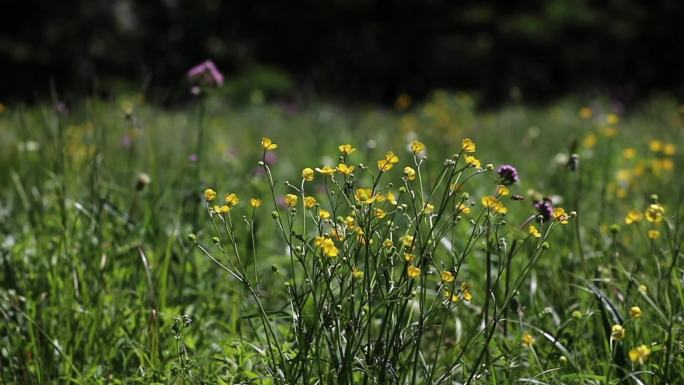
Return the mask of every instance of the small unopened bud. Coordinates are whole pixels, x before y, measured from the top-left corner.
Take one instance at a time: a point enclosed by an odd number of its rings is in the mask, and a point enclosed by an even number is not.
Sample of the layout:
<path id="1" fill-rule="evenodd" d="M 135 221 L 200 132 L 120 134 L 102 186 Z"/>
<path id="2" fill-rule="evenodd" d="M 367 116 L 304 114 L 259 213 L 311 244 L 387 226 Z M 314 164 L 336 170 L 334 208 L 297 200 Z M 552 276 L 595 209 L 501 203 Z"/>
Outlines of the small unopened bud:
<path id="1" fill-rule="evenodd" d="M 611 234 L 615 235 L 619 233 L 620 231 L 620 226 L 617 224 L 612 224 L 609 229 Z"/>
<path id="2" fill-rule="evenodd" d="M 196 242 L 196 238 L 197 239 L 195 234 L 194 233 L 190 233 L 189 235 L 188 233 L 188 239 L 192 242 Z"/>
<path id="3" fill-rule="evenodd" d="M 215 244 L 219 244 L 221 242 L 219 238 L 215 236 L 211 238 L 213 239 L 212 240 Z"/>
<path id="4" fill-rule="evenodd" d="M 494 170 L 494 165 L 490 163 L 486 165 L 486 169 L 489 171 L 490 171 Z"/>
<path id="5" fill-rule="evenodd" d="M 543 242 L 541 246 L 544 249 L 549 249 L 550 247 L 549 243 L 547 242 Z"/>
<path id="6" fill-rule="evenodd" d="M 263 167 L 264 166 L 264 162 L 263 161 L 259 161 L 258 164 L 258 166 L 262 166 Z"/>
<path id="7" fill-rule="evenodd" d="M 277 273 L 279 269 L 277 265 L 273 264 L 271 267 L 271 269 L 272 271 Z"/>
<path id="8" fill-rule="evenodd" d="M 272 211 L 271 215 L 273 219 L 277 219 L 279 216 L 278 212 L 274 210 L 275 211 Z"/>
<path id="9" fill-rule="evenodd" d="M 149 175 L 145 173 L 139 173 L 137 177 L 136 188 L 137 192 L 142 190 L 150 183 L 151 179 Z"/>
<path id="10" fill-rule="evenodd" d="M 464 200 L 468 200 L 469 198 L 469 193 L 465 192 L 464 191 L 461 195 L 461 199 Z"/>
<path id="11" fill-rule="evenodd" d="M 402 193 L 406 193 L 406 188 L 403 186 L 399 188 L 399 192 Z"/>
<path id="12" fill-rule="evenodd" d="M 659 200 L 659 198 L 657 194 L 651 194 L 650 198 L 651 204 L 658 204 Z"/>

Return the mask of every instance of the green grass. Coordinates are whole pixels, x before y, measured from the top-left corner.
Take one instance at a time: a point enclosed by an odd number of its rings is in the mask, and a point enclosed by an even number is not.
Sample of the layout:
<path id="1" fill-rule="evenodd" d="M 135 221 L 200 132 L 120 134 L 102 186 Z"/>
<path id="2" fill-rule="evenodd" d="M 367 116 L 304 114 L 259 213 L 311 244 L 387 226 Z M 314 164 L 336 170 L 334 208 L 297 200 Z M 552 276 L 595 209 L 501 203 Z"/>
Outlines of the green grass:
<path id="1" fill-rule="evenodd" d="M 481 164 L 514 164 L 522 179 L 510 189 L 525 201 L 502 200 L 510 211 L 503 217 L 487 217 L 496 236 L 487 232 L 463 261 L 457 282 L 467 281 L 472 287 L 473 301 L 438 308 L 439 274 L 408 282 L 422 300 L 398 297 L 410 309 L 417 303 L 435 304 L 441 321 L 430 327 L 411 329 L 426 320 L 415 309 L 396 330 L 397 335 L 420 329 L 420 348 L 397 355 L 397 361 L 411 365 L 391 368 L 398 377 L 383 376 L 360 349 L 354 356 L 339 355 L 340 367 L 330 364 L 333 354 L 321 348 L 300 362 L 323 371 L 323 377 L 312 369 L 305 383 L 429 383 L 427 372 L 443 373 L 452 362 L 458 363 L 447 383 L 513 384 L 522 382 L 554 384 L 683 383 L 684 379 L 684 304 L 682 252 L 684 110 L 670 98 L 654 99 L 624 112 L 618 123 L 606 121 L 611 105 L 605 101 L 567 100 L 544 107 L 507 106 L 495 111 L 479 111 L 468 95 L 438 92 L 428 101 L 404 111 L 320 104 L 293 111 L 273 103 L 234 107 L 213 99 L 173 111 L 140 104 L 135 96 L 109 102 L 87 99 L 62 116 L 48 106 L 26 107 L 9 105 L 0 115 L 0 373 L 1 383 L 274 383 L 273 368 L 294 369 L 303 345 L 296 344 L 294 324 L 325 337 L 331 330 L 312 304 L 303 300 L 299 314 L 285 287 L 303 281 L 302 270 L 292 264 L 287 249 L 289 231 L 279 232 L 271 212 L 276 209 L 261 161 L 261 136 L 269 136 L 279 146 L 270 162 L 276 197 L 290 192 L 284 181 L 300 186 L 302 168 L 337 164 L 338 144 L 350 143 L 357 148 L 347 163 L 357 164 L 358 187 L 370 184 L 374 164 L 390 149 L 401 159 L 380 185 L 399 191 L 403 166 L 414 162 L 407 146 L 415 138 L 427 144 L 427 159 L 420 169 L 425 186 L 436 184 L 445 160 L 460 152 L 462 138 L 473 138 Z M 201 197 L 205 187 L 239 194 L 242 203 L 232 211 L 236 238 L 219 242 L 249 257 L 247 275 L 258 277 L 257 296 L 220 268 L 187 238 L 191 232 L 225 264 L 219 249 L 209 248 L 216 233 Z M 532 202 L 549 195 L 568 211 L 578 213 L 565 225 L 556 226 L 544 245 L 528 239 L 525 220 L 535 213 Z M 465 188 L 474 204 L 472 217 L 482 211 L 481 196 L 494 194 L 496 179 L 493 172 L 480 174 Z M 663 222 L 626 225 L 623 219 L 632 208 L 643 212 L 654 198 L 666 208 Z M 255 299 L 260 300 L 286 358 L 273 358 Z M 456 250 L 464 248 L 472 227 L 466 218 L 453 226 L 450 238 Z M 629 361 L 629 350 L 645 343 L 652 352 L 644 364 Z M 516 293 L 502 281 L 487 279 L 488 268 L 522 282 Z M 322 204 L 327 201 L 323 179 L 319 174 L 309 186 Z M 499 237 L 522 245 L 513 259 L 501 251 Z M 613 324 L 623 324 L 627 333 L 622 341 L 611 340 L 610 330 Z M 573 172 L 567 165 L 571 152 L 579 155 L 579 168 Z M 370 319 L 370 336 L 379 334 L 381 318 Z M 248 202 L 253 195 L 265 201 L 253 214 Z M 349 297 L 338 297 L 337 287 L 330 294 L 344 310 Z M 593 116 L 583 120 L 577 110 L 591 104 Z M 450 252 L 439 244 L 434 254 L 447 261 Z M 536 338 L 531 348 L 521 344 L 525 333 Z M 527 273 L 523 268 L 543 248 L 543 253 Z M 629 316 L 633 305 L 643 310 L 640 319 Z M 646 232 L 657 229 L 661 237 L 651 241 Z M 666 144 L 675 146 L 675 154 L 666 154 Z M 292 319 L 293 314 L 306 317 L 299 324 Z M 635 155 L 625 154 L 624 148 L 635 148 Z M 466 339 L 483 331 L 470 345 Z M 198 147 L 199 125 L 204 127 Z"/>

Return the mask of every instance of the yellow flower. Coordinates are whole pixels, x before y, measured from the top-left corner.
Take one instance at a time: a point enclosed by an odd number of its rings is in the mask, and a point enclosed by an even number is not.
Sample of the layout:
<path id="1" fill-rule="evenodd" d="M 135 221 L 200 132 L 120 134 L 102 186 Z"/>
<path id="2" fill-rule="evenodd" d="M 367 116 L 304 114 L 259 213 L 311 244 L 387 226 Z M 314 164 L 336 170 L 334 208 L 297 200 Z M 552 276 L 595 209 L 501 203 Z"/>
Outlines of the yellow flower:
<path id="1" fill-rule="evenodd" d="M 409 278 L 414 279 L 420 276 L 421 274 L 421 269 L 415 266 L 411 265 L 409 265 L 407 269 L 407 274 Z"/>
<path id="2" fill-rule="evenodd" d="M 452 294 L 449 290 L 445 290 L 443 293 L 444 298 L 451 301 L 451 302 L 456 303 L 460 302 L 460 296 Z"/>
<path id="3" fill-rule="evenodd" d="M 490 209 L 493 212 L 499 214 L 504 214 L 508 211 L 506 207 L 496 198 L 492 196 L 484 196 L 481 200 L 482 205 L 486 208 Z"/>
<path id="4" fill-rule="evenodd" d="M 634 348 L 629 351 L 629 358 L 633 363 L 637 363 L 643 365 L 648 359 L 651 353 L 651 349 L 643 344 Z"/>
<path id="5" fill-rule="evenodd" d="M 393 166 L 395 164 L 399 162 L 399 158 L 392 151 L 388 151 L 385 155 L 384 159 L 379 160 L 377 163 L 378 168 L 382 171 L 386 171 L 390 170 Z"/>
<path id="6" fill-rule="evenodd" d="M 624 220 L 627 225 L 628 225 L 640 222 L 642 220 L 643 216 L 641 212 L 635 209 L 631 209 L 628 213 Z"/>
<path id="7" fill-rule="evenodd" d="M 647 233 L 648 238 L 652 240 L 658 239 L 660 237 L 660 233 L 658 230 L 652 229 L 653 230 L 649 230 Z"/>
<path id="8" fill-rule="evenodd" d="M 411 261 L 412 263 L 415 258 L 415 255 L 411 253 L 404 253 L 404 257 L 405 261 L 410 263 Z"/>
<path id="9" fill-rule="evenodd" d="M 612 326 L 611 331 L 611 337 L 613 340 L 620 341 L 624 339 L 626 331 L 624 327 L 618 324 L 616 324 Z"/>
<path id="10" fill-rule="evenodd" d="M 589 107 L 585 106 L 585 107 L 580 108 L 579 113 L 580 118 L 584 119 L 588 119 L 592 117 L 593 115 L 593 110 Z"/>
<path id="11" fill-rule="evenodd" d="M 434 211 L 434 207 L 432 204 L 428 203 L 427 203 L 423 210 L 423 212 L 427 215 L 429 215 L 433 213 Z"/>
<path id="12" fill-rule="evenodd" d="M 665 155 L 672 156 L 676 153 L 676 148 L 674 144 L 668 143 L 663 147 L 663 152 Z"/>
<path id="13" fill-rule="evenodd" d="M 469 214 L 470 212 L 470 207 L 466 205 L 462 202 L 461 202 L 456 206 L 456 210 L 459 211 L 464 214 Z"/>
<path id="14" fill-rule="evenodd" d="M 401 243 L 406 247 L 410 247 L 413 245 L 414 237 L 410 235 L 405 235 L 400 238 Z"/>
<path id="15" fill-rule="evenodd" d="M 638 291 L 642 294 L 646 294 L 648 290 L 647 286 L 642 284 L 638 286 Z"/>
<path id="16" fill-rule="evenodd" d="M 393 247 L 393 243 L 391 239 L 385 239 L 383 242 L 383 247 L 386 249 L 391 249 Z"/>
<path id="17" fill-rule="evenodd" d="M 339 151 L 344 155 L 348 155 L 355 151 L 356 149 L 350 144 L 343 144 L 338 146 Z"/>
<path id="18" fill-rule="evenodd" d="M 653 223 L 657 223 L 661 221 L 662 221 L 663 217 L 665 211 L 663 206 L 659 204 L 655 203 L 650 205 L 649 206 L 645 213 L 646 220 Z"/>
<path id="19" fill-rule="evenodd" d="M 455 278 L 453 273 L 452 273 L 448 271 L 444 271 L 441 275 L 441 280 L 446 283 L 450 283 L 454 281 Z"/>
<path id="20" fill-rule="evenodd" d="M 397 201 L 395 196 L 393 192 L 388 192 L 386 196 L 388 202 L 393 205 L 397 205 Z"/>
<path id="21" fill-rule="evenodd" d="M 496 195 L 499 196 L 508 196 L 510 193 L 508 187 L 504 185 L 498 185 L 496 191 Z"/>
<path id="22" fill-rule="evenodd" d="M 336 172 L 336 168 L 333 168 L 329 166 L 325 166 L 322 168 L 316 168 L 316 171 L 324 175 L 331 175 L 335 173 Z"/>
<path id="23" fill-rule="evenodd" d="M 298 200 L 298 196 L 293 194 L 286 194 L 285 198 L 285 202 L 288 207 L 293 207 L 297 205 Z"/>
<path id="24" fill-rule="evenodd" d="M 367 188 L 358 188 L 355 192 L 354 194 L 357 201 L 364 204 L 370 204 L 374 202 L 376 198 L 373 194 L 371 189 Z"/>
<path id="25" fill-rule="evenodd" d="M 530 225 L 528 229 L 528 233 L 532 236 L 536 238 L 541 238 L 541 234 L 537 228 L 534 225 Z"/>
<path id="26" fill-rule="evenodd" d="M 364 272 L 356 267 L 353 267 L 352 270 L 352 278 L 357 279 L 362 279 L 364 275 Z"/>
<path id="27" fill-rule="evenodd" d="M 337 257 L 339 254 L 339 249 L 335 246 L 334 242 L 331 238 L 325 237 L 317 236 L 314 241 L 314 245 L 322 250 L 324 255 L 331 257 Z"/>
<path id="28" fill-rule="evenodd" d="M 653 152 L 660 152 L 663 148 L 663 144 L 661 141 L 657 140 L 651 140 L 649 143 L 649 150 Z"/>
<path id="29" fill-rule="evenodd" d="M 464 282 L 462 283 L 461 284 L 461 295 L 465 301 L 469 301 L 468 302 L 472 300 L 472 294 L 471 289 L 469 284 L 465 282 Z"/>
<path id="30" fill-rule="evenodd" d="M 414 155 L 423 152 L 425 149 L 425 144 L 419 141 L 415 140 L 411 142 L 410 148 Z"/>
<path id="31" fill-rule="evenodd" d="M 529 348 L 535 343 L 536 339 L 535 337 L 530 334 L 527 333 L 523 335 L 522 340 L 522 345 L 525 347 Z"/>
<path id="32" fill-rule="evenodd" d="M 462 142 L 462 148 L 465 152 L 470 153 L 472 153 L 476 151 L 476 146 L 474 142 L 470 139 L 469 138 L 465 138 Z"/>
<path id="33" fill-rule="evenodd" d="M 376 208 L 374 212 L 375 217 L 379 219 L 385 218 L 386 214 L 383 209 L 377 208 Z"/>
<path id="34" fill-rule="evenodd" d="M 636 155 L 636 149 L 632 148 L 625 148 L 622 152 L 623 157 L 626 159 L 631 159 L 635 157 Z"/>
<path id="35" fill-rule="evenodd" d="M 310 168 L 307 167 L 302 170 L 301 175 L 304 180 L 308 182 L 312 181 L 314 178 L 314 170 Z"/>
<path id="36" fill-rule="evenodd" d="M 406 180 L 411 181 L 415 180 L 416 176 L 416 171 L 412 168 L 408 166 L 405 166 L 403 172 L 404 170 L 404 176 L 408 179 Z"/>
<path id="37" fill-rule="evenodd" d="M 568 224 L 569 216 L 565 211 L 564 209 L 559 207 L 554 209 L 553 212 L 554 217 L 559 223 L 564 224 Z"/>
<path id="38" fill-rule="evenodd" d="M 597 138 L 595 134 L 591 133 L 588 133 L 583 140 L 583 143 L 584 147 L 588 148 L 592 148 L 596 145 L 597 141 Z"/>
<path id="39" fill-rule="evenodd" d="M 258 208 L 262 203 L 261 199 L 255 198 L 251 198 L 250 201 L 250 205 L 254 208 Z"/>
<path id="40" fill-rule="evenodd" d="M 465 163 L 470 166 L 477 168 L 481 168 L 481 164 L 480 160 L 479 160 L 473 156 L 466 155 L 465 158 Z"/>
<path id="41" fill-rule="evenodd" d="M 217 194 L 216 191 L 210 188 L 208 188 L 204 190 L 203 194 L 206 201 L 210 202 L 214 200 L 215 200 Z"/>
<path id="42" fill-rule="evenodd" d="M 351 165 L 349 166 L 343 163 L 340 163 L 337 168 L 339 172 L 345 175 L 350 175 L 353 171 L 355 168 L 355 166 Z"/>
<path id="43" fill-rule="evenodd" d="M 214 207 L 214 211 L 217 213 L 221 214 L 225 214 L 229 212 L 231 208 L 227 205 L 223 205 L 219 207 L 217 206 Z"/>
<path id="44" fill-rule="evenodd" d="M 304 204 L 306 208 L 313 208 L 317 203 L 316 199 L 312 196 L 306 196 L 304 199 Z"/>
<path id="45" fill-rule="evenodd" d="M 619 119 L 620 120 L 618 115 L 611 113 L 606 116 L 606 123 L 607 123 L 611 125 L 615 125 L 619 123 Z"/>
<path id="46" fill-rule="evenodd" d="M 630 308 L 630 316 L 633 318 L 641 318 L 642 316 L 642 311 L 639 306 L 634 306 Z"/>
<path id="47" fill-rule="evenodd" d="M 239 204 L 239 197 L 234 193 L 229 193 L 231 194 L 226 194 L 224 198 L 225 202 L 231 207 L 233 207 Z"/>
<path id="48" fill-rule="evenodd" d="M 277 144 L 273 143 L 271 139 L 267 137 L 263 137 L 261 143 L 263 149 L 266 150 L 275 150 L 278 146 Z"/>
<path id="49" fill-rule="evenodd" d="M 330 212 L 326 210 L 320 209 L 318 215 L 321 219 L 329 219 L 331 216 Z"/>

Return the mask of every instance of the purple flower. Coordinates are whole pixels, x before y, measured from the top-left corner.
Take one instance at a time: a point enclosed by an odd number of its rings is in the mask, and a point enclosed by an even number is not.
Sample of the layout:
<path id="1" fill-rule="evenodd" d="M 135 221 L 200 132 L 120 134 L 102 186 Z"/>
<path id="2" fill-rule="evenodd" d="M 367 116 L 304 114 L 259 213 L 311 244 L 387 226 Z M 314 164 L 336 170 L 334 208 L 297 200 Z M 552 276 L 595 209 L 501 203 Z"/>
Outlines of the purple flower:
<path id="1" fill-rule="evenodd" d="M 500 180 L 500 183 L 506 186 L 512 185 L 512 184 L 516 183 L 519 179 L 518 173 L 514 166 L 507 164 L 501 166 L 496 170 Z"/>
<path id="2" fill-rule="evenodd" d="M 553 208 L 551 200 L 548 198 L 543 198 L 543 200 L 537 202 L 534 206 L 537 211 L 539 215 L 541 215 L 544 221 L 548 221 L 552 218 L 553 212 Z"/>
<path id="3" fill-rule="evenodd" d="M 200 64 L 190 69 L 187 74 L 188 79 L 192 81 L 195 80 L 211 85 L 219 86 L 223 85 L 224 79 L 223 75 L 217 68 L 215 64 L 210 60 L 206 60 Z"/>

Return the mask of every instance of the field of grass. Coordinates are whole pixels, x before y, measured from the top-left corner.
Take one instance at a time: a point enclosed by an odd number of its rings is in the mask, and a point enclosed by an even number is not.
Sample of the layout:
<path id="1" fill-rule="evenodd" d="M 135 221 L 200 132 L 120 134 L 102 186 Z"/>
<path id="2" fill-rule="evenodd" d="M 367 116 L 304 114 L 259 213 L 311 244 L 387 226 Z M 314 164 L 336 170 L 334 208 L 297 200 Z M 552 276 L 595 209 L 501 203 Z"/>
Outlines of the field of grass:
<path id="1" fill-rule="evenodd" d="M 171 384 L 684 384 L 684 266 L 682 262 L 684 106 L 668 98 L 656 98 L 625 110 L 605 100 L 565 100 L 542 107 L 511 105 L 492 111 L 479 110 L 469 95 L 437 92 L 422 104 L 411 105 L 404 97 L 395 109 L 266 103 L 235 107 L 211 98 L 171 111 L 144 104 L 142 96 L 126 96 L 112 101 L 86 100 L 69 108 L 2 106 L 0 121 L 0 383 Z M 516 167 L 519 181 L 498 171 L 504 163 Z"/>

